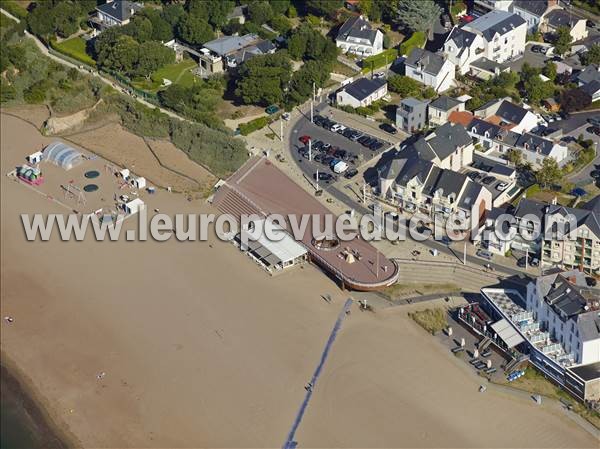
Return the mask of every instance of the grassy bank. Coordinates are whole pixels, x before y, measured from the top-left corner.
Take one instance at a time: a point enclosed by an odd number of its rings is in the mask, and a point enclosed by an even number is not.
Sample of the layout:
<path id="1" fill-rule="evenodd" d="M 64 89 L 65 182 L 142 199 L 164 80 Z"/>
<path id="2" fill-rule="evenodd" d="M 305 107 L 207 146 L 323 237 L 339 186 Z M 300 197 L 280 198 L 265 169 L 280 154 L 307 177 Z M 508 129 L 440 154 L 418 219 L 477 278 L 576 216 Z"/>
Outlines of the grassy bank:
<path id="1" fill-rule="evenodd" d="M 441 308 L 435 308 L 433 309 L 426 309 L 409 313 L 409 316 L 418 324 L 423 328 L 432 334 L 439 332 L 447 328 L 448 325 L 446 317 L 446 311 Z"/>
<path id="2" fill-rule="evenodd" d="M 460 292 L 460 287 L 453 283 L 426 284 L 416 283 L 397 283 L 385 288 L 381 293 L 389 299 L 392 300 L 397 299 L 408 294 L 415 294 L 413 293 L 424 295 L 424 294 L 447 293 L 456 293 Z"/>
<path id="3" fill-rule="evenodd" d="M 362 72 L 365 73 L 369 72 L 371 69 L 375 70 L 379 68 L 383 67 L 387 64 L 392 64 L 398 55 L 398 50 L 394 48 L 386 50 L 379 54 L 365 58 L 362 62 Z"/>

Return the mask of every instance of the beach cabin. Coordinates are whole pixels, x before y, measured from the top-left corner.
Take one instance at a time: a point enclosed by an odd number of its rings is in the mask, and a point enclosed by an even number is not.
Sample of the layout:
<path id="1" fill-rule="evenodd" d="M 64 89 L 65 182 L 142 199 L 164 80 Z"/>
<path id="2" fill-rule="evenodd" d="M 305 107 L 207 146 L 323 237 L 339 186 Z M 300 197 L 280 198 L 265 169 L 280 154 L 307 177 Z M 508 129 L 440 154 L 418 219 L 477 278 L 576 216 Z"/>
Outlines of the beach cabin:
<path id="1" fill-rule="evenodd" d="M 124 212 L 128 215 L 132 215 L 137 213 L 142 209 L 145 207 L 145 203 L 140 199 L 136 198 L 126 203 L 124 203 L 122 207 Z"/>
<path id="2" fill-rule="evenodd" d="M 132 176 L 129 181 L 131 185 L 135 188 L 139 189 L 143 189 L 146 187 L 147 183 L 145 178 L 143 177 L 138 177 Z"/>
<path id="3" fill-rule="evenodd" d="M 21 180 L 31 185 L 39 185 L 43 183 L 43 177 L 40 169 L 35 167 L 31 167 L 26 165 L 17 168 L 16 173 L 17 177 Z"/>
<path id="4" fill-rule="evenodd" d="M 43 157 L 43 153 L 40 151 L 33 153 L 26 157 L 26 161 L 30 164 L 32 165 L 36 165 L 40 163 L 41 162 Z"/>

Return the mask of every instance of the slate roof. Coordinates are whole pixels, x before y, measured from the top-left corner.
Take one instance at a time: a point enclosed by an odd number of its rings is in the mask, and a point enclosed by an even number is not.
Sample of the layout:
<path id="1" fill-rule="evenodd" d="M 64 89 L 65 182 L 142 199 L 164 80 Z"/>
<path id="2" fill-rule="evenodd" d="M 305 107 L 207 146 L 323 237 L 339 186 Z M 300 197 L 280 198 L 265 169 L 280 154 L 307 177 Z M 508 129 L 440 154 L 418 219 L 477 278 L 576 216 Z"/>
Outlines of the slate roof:
<path id="1" fill-rule="evenodd" d="M 462 125 L 457 125 L 447 122 L 427 136 L 418 140 L 412 144 L 412 148 L 418 153 L 419 157 L 428 160 L 433 160 L 437 157 L 441 160 L 445 159 L 460 147 L 466 146 L 472 143 L 472 139 L 466 130 Z"/>
<path id="2" fill-rule="evenodd" d="M 496 111 L 495 115 L 500 117 L 504 120 L 508 122 L 517 124 L 521 122 L 526 115 L 528 111 L 522 107 L 518 106 L 511 102 L 504 100 L 501 104 L 497 111 Z"/>
<path id="3" fill-rule="evenodd" d="M 135 13 L 143 7 L 140 4 L 126 0 L 115 0 L 115 1 L 97 6 L 96 10 L 101 12 L 114 18 L 121 22 L 128 20 L 132 15 L 131 10 L 133 9 Z"/>
<path id="4" fill-rule="evenodd" d="M 519 202 L 513 214 L 517 218 L 522 218 L 527 215 L 534 215 L 540 220 L 540 224 L 544 216 L 546 208 L 548 207 L 548 204 L 526 198 L 522 198 Z"/>
<path id="5" fill-rule="evenodd" d="M 554 146 L 554 142 L 531 133 L 525 133 L 521 135 L 517 141 L 515 146 L 525 149 L 525 144 L 529 145 L 528 146 L 528 150 L 540 153 L 547 156 L 550 154 Z"/>
<path id="6" fill-rule="evenodd" d="M 476 34 L 458 27 L 454 27 L 451 31 L 446 40 L 446 42 L 453 41 L 460 50 L 458 54 L 460 56 L 464 50 L 472 45 L 476 38 Z"/>
<path id="7" fill-rule="evenodd" d="M 501 36 L 527 22 L 524 19 L 518 15 L 506 11 L 498 10 L 493 10 L 488 13 L 463 26 L 469 29 L 478 30 L 489 42 L 497 33 Z"/>
<path id="8" fill-rule="evenodd" d="M 578 81 L 584 84 L 589 83 L 593 81 L 600 81 L 600 66 L 593 64 L 589 64 L 577 77 Z"/>
<path id="9" fill-rule="evenodd" d="M 206 48 L 220 56 L 224 56 L 252 45 L 255 45 L 262 40 L 255 34 L 247 34 L 242 36 L 225 36 L 205 43 L 202 47 Z"/>
<path id="10" fill-rule="evenodd" d="M 597 238 L 600 238 L 600 213 L 584 209 L 559 206 L 550 209 L 549 213 L 558 213 L 564 216 L 571 214 L 576 218 L 578 228 L 585 225 L 595 234 Z"/>
<path id="11" fill-rule="evenodd" d="M 420 100 L 412 97 L 408 97 L 401 100 L 401 104 L 412 107 L 423 105 L 426 105 L 430 102 L 427 100 Z"/>
<path id="12" fill-rule="evenodd" d="M 466 209 L 470 209 L 473 205 L 475 200 L 479 197 L 480 193 L 485 187 L 477 183 L 469 181 L 467 186 L 465 190 L 461 196 L 459 203 L 459 207 Z"/>
<path id="13" fill-rule="evenodd" d="M 513 8 L 518 8 L 526 11 L 535 16 L 540 17 L 545 13 L 548 8 L 547 0 L 516 0 L 512 5 Z"/>
<path id="14" fill-rule="evenodd" d="M 587 382 L 595 379 L 600 378 L 600 361 L 598 362 L 592 363 L 585 365 L 581 365 L 573 367 L 569 367 L 568 370 L 574 373 L 583 380 Z"/>
<path id="15" fill-rule="evenodd" d="M 424 71 L 435 76 L 437 76 L 441 70 L 445 62 L 445 59 L 442 55 L 419 48 L 414 48 L 406 59 L 405 64 L 414 68 L 420 67 Z"/>
<path id="16" fill-rule="evenodd" d="M 435 167 L 427 181 L 423 190 L 426 195 L 432 196 L 439 190 L 441 190 L 443 196 L 447 197 L 452 194 L 455 194 L 457 200 L 460 193 L 465 185 L 469 181 L 468 177 L 464 174 L 441 168 Z"/>
<path id="17" fill-rule="evenodd" d="M 563 275 L 559 274 L 554 280 L 549 291 L 544 296 L 544 300 L 560 315 L 567 318 L 577 315 L 585 311 L 585 307 L 587 302 L 583 296 L 579 292 Z"/>
<path id="18" fill-rule="evenodd" d="M 556 28 L 563 26 L 571 27 L 575 25 L 580 19 L 579 17 L 571 15 L 563 9 L 554 9 L 548 13 L 545 17 L 546 21 L 551 27 Z"/>
<path id="19" fill-rule="evenodd" d="M 582 208 L 583 209 L 597 213 L 600 213 L 600 194 L 595 197 L 586 203 Z"/>
<path id="20" fill-rule="evenodd" d="M 496 68 L 501 72 L 505 71 L 510 67 L 506 64 L 497 62 L 484 57 L 483 57 L 471 62 L 471 66 L 473 66 L 481 70 L 492 73 L 495 73 Z"/>
<path id="21" fill-rule="evenodd" d="M 372 45 L 375 41 L 377 30 L 372 28 L 371 24 L 361 16 L 357 16 L 349 19 L 341 26 L 337 36 L 337 40 L 346 40 L 350 37 L 360 39 L 367 39 Z"/>
<path id="22" fill-rule="evenodd" d="M 591 311 L 586 313 L 581 313 L 578 317 L 578 324 L 580 335 L 581 341 L 587 341 L 594 340 L 600 337 L 600 317 L 597 311 Z M 598 376 L 598 371 L 596 371 L 596 375 Z"/>
<path id="23" fill-rule="evenodd" d="M 361 78 L 345 86 L 343 89 L 346 93 L 358 100 L 361 101 L 363 100 L 387 84 L 387 81 L 384 79 L 375 79 Z"/>
<path id="24" fill-rule="evenodd" d="M 481 136 L 485 136 L 486 132 L 487 132 L 490 139 L 501 141 L 507 145 L 514 146 L 516 145 L 521 135 L 512 131 L 503 129 L 503 128 L 497 125 L 478 118 L 474 117 L 467 127 L 469 131 Z"/>
<path id="25" fill-rule="evenodd" d="M 444 95 L 439 97 L 430 103 L 429 106 L 438 110 L 447 111 L 463 103 L 451 97 Z"/>
<path id="26" fill-rule="evenodd" d="M 596 80 L 594 80 L 580 87 L 580 89 L 587 93 L 589 95 L 593 97 L 599 90 L 600 92 L 600 81 Z"/>

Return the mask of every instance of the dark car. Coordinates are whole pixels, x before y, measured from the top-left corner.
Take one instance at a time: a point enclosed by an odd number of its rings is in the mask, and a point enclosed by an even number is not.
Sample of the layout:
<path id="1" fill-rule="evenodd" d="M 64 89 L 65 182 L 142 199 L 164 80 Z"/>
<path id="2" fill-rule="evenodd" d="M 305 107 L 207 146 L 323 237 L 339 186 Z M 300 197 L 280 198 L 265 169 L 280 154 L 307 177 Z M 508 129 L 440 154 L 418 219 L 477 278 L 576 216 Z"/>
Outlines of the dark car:
<path id="1" fill-rule="evenodd" d="M 321 125 L 325 119 L 325 118 L 319 115 L 317 115 L 313 117 L 313 123 L 319 126 L 321 126 Z"/>
<path id="2" fill-rule="evenodd" d="M 318 140 L 315 142 L 314 142 L 311 144 L 312 150 L 316 151 L 320 151 L 320 150 L 324 144 L 322 141 Z"/>
<path id="3" fill-rule="evenodd" d="M 386 132 L 390 134 L 397 134 L 397 129 L 393 126 L 387 123 L 384 123 L 380 125 L 379 128 Z"/>
<path id="4" fill-rule="evenodd" d="M 492 176 L 486 176 L 480 181 L 485 185 L 489 185 L 493 184 L 496 180 L 496 178 Z"/>
<path id="5" fill-rule="evenodd" d="M 358 141 L 363 135 L 362 133 L 358 131 L 354 131 L 354 133 L 348 138 L 353 141 Z"/>
<path id="6" fill-rule="evenodd" d="M 366 137 L 368 138 L 364 140 L 360 143 L 365 147 L 369 147 L 376 139 L 375 139 L 371 137 Z"/>
<path id="7" fill-rule="evenodd" d="M 349 138 L 354 134 L 355 130 L 354 130 L 351 128 L 346 128 L 342 133 L 343 136 Z"/>
<path id="8" fill-rule="evenodd" d="M 596 169 L 596 170 L 591 171 L 590 175 L 591 177 L 600 179 L 600 170 Z"/>
<path id="9" fill-rule="evenodd" d="M 319 181 L 326 181 L 328 182 L 332 180 L 333 178 L 334 177 L 330 174 L 325 172 L 318 172 L 313 174 L 313 179 L 317 180 L 317 175 Z"/>
<path id="10" fill-rule="evenodd" d="M 370 137 L 368 135 L 364 135 L 362 136 L 356 140 L 359 142 L 357 143 L 364 144 L 362 143 L 368 140 L 370 140 Z"/>
<path id="11" fill-rule="evenodd" d="M 537 257 L 533 257 L 529 256 L 527 259 L 526 256 L 522 256 L 524 257 L 519 258 L 517 262 L 517 266 L 524 268 L 527 265 L 531 267 L 535 267 L 539 266 L 539 260 Z"/>
<path id="12" fill-rule="evenodd" d="M 473 181 L 477 181 L 480 180 L 482 176 L 480 173 L 476 172 L 471 172 L 466 175 Z"/>
<path id="13" fill-rule="evenodd" d="M 319 163 L 322 162 L 323 156 L 324 158 L 323 154 L 319 153 L 312 157 L 314 161 Z"/>
<path id="14" fill-rule="evenodd" d="M 328 156 L 323 157 L 322 162 L 323 165 L 329 166 L 332 160 L 333 161 L 335 158 L 332 156 L 328 155 Z"/>
<path id="15" fill-rule="evenodd" d="M 339 149 L 334 152 L 334 156 L 339 159 L 343 159 L 342 160 L 346 157 L 347 154 L 347 151 L 342 149 Z"/>
<path id="16" fill-rule="evenodd" d="M 352 169 L 348 169 L 345 173 L 344 176 L 346 179 L 350 179 L 357 175 L 358 174 L 358 170 L 354 168 L 350 168 Z"/>
<path id="17" fill-rule="evenodd" d="M 531 47 L 531 51 L 535 53 L 541 53 L 543 47 L 539 45 L 534 45 Z"/>
<path id="18" fill-rule="evenodd" d="M 587 276 L 589 277 L 586 277 L 586 281 L 587 285 L 591 287 L 595 287 L 597 284 L 597 280 L 595 278 L 591 277 Z"/>
<path id="19" fill-rule="evenodd" d="M 369 149 L 370 149 L 373 151 L 378 150 L 376 149 L 381 148 L 382 144 L 377 140 L 373 140 L 369 145 Z"/>

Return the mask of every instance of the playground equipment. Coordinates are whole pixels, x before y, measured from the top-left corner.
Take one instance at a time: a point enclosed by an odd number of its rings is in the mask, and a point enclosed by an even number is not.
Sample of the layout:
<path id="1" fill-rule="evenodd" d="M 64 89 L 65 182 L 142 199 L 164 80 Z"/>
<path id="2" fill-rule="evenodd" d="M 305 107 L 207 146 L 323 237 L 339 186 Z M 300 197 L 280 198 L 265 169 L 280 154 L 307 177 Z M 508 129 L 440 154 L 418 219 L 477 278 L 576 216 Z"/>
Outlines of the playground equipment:
<path id="1" fill-rule="evenodd" d="M 84 191 L 80 188 L 71 183 L 65 185 L 61 185 L 61 187 L 64 191 L 64 199 L 76 199 L 77 204 L 86 204 L 86 197 Z"/>

